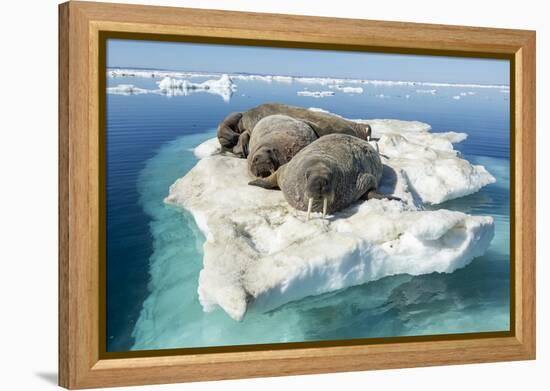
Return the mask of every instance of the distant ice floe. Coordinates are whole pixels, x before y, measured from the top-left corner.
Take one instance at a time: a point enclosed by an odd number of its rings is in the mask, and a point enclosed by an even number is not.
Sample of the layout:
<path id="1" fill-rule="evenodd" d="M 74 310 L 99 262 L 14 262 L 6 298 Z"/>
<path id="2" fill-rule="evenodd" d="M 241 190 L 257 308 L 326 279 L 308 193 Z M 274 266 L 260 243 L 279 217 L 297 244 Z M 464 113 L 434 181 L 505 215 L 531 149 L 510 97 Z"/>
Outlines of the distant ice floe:
<path id="1" fill-rule="evenodd" d="M 269 83 L 276 82 L 291 84 L 294 78 L 290 76 L 265 75 L 238 74 L 231 74 L 232 78 L 236 80 L 253 81 L 261 81 Z"/>
<path id="2" fill-rule="evenodd" d="M 199 300 L 206 312 L 221 307 L 232 319 L 241 320 L 248 309 L 264 312 L 289 302 L 402 273 L 416 275 L 435 272 L 448 273 L 462 267 L 486 251 L 494 235 L 493 218 L 484 216 L 472 216 L 448 210 L 423 210 L 423 204 L 436 204 L 472 193 L 495 180 L 483 167 L 470 164 L 455 151 L 452 144 L 466 139 L 465 133 L 433 133 L 425 122 L 381 120 L 356 120 L 371 125 L 383 157 L 384 173 L 380 187 L 381 191 L 394 194 L 406 201 L 372 200 L 359 202 L 324 220 L 317 214 L 307 222 L 304 213 L 296 211 L 288 205 L 280 191 L 272 191 L 250 186 L 246 160 L 220 153 L 218 139 L 211 139 L 195 148 L 195 153 L 200 159 L 196 166 L 171 186 L 165 202 L 189 210 L 205 237 L 203 267 L 199 277 Z"/>
<path id="3" fill-rule="evenodd" d="M 273 81 L 274 81 L 282 83 L 286 83 L 289 84 L 293 82 L 293 77 L 287 76 L 274 76 L 272 77 Z"/>
<path id="4" fill-rule="evenodd" d="M 360 94 L 364 91 L 362 87 L 342 86 L 337 84 L 335 85 L 329 85 L 329 88 L 335 89 L 344 93 L 355 94 Z"/>
<path id="5" fill-rule="evenodd" d="M 321 98 L 335 95 L 335 91 L 309 91 L 306 90 L 302 91 L 298 91 L 297 94 L 299 96 L 304 96 L 317 98 Z"/>
<path id="6" fill-rule="evenodd" d="M 133 85 L 127 84 L 121 84 L 114 87 L 108 87 L 107 89 L 107 93 L 109 94 L 124 95 L 134 95 L 145 94 L 149 93 L 149 90 L 141 88 L 139 88 Z"/>
<path id="7" fill-rule="evenodd" d="M 107 76 L 111 78 L 124 77 L 154 78 L 162 78 L 166 77 L 179 78 L 196 78 L 219 77 L 223 74 L 217 73 L 195 72 L 176 71 L 160 70 L 143 70 L 114 68 L 107 71 Z"/>
<path id="8" fill-rule="evenodd" d="M 476 95 L 476 92 L 472 91 L 467 91 L 469 92 L 461 92 L 457 95 L 452 96 L 452 99 L 456 100 L 460 100 L 460 99 L 465 97 L 470 96 Z"/>
<path id="9" fill-rule="evenodd" d="M 201 83 L 193 83 L 185 79 L 179 79 L 166 76 L 160 81 L 157 82 L 159 89 L 146 89 L 135 87 L 134 85 L 122 84 L 115 87 L 107 87 L 107 94 L 129 95 L 146 94 L 161 94 L 167 96 L 186 96 L 196 92 L 206 92 L 212 94 L 221 96 L 224 101 L 228 102 L 237 87 L 228 75 L 224 74 L 218 79 L 207 80 Z"/>
<path id="10" fill-rule="evenodd" d="M 225 74 L 218 79 L 208 80 L 201 83 L 193 83 L 185 79 L 176 79 L 167 76 L 157 83 L 161 92 L 166 95 L 170 96 L 187 95 L 194 92 L 205 92 L 221 96 L 224 101 L 228 102 L 236 89 L 231 77 Z"/>
<path id="11" fill-rule="evenodd" d="M 246 80 L 261 81 L 269 83 L 275 82 L 288 83 L 298 83 L 327 86 L 331 86 L 346 84 L 356 84 L 378 86 L 398 86 L 442 88 L 447 87 L 485 89 L 497 89 L 505 91 L 509 90 L 509 85 L 497 85 L 466 83 L 449 83 L 410 81 L 377 80 L 344 78 L 314 77 L 275 75 L 261 75 L 251 74 L 233 73 L 228 75 L 235 80 Z M 122 77 L 165 78 L 163 77 L 180 78 L 190 78 L 221 77 L 221 73 L 188 72 L 178 71 L 156 70 L 138 70 L 113 68 L 107 70 L 107 76 L 111 78 Z"/>
<path id="12" fill-rule="evenodd" d="M 436 89 L 418 89 L 417 88 L 416 93 L 423 94 L 429 94 L 434 95 L 438 92 L 437 91 Z"/>

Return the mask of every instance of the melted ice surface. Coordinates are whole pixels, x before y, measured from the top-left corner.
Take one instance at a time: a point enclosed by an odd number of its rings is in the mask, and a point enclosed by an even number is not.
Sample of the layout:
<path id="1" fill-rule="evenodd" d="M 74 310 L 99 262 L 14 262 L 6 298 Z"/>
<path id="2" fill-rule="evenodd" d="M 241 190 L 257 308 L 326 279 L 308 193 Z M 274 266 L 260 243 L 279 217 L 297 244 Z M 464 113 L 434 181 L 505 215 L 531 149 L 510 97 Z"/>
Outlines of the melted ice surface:
<path id="1" fill-rule="evenodd" d="M 205 312 L 221 307 L 232 319 L 241 320 L 250 306 L 266 311 L 295 300 L 356 285 L 401 273 L 416 275 L 434 272 L 450 273 L 486 251 L 494 235 L 494 226 L 492 217 L 474 216 L 446 210 L 423 211 L 423 204 L 436 204 L 472 193 L 495 180 L 482 166 L 475 166 L 460 157 L 451 145 L 466 138 L 464 133 L 431 133 L 429 125 L 423 123 L 391 120 L 369 120 L 373 130 L 385 167 L 380 190 L 401 197 L 406 203 L 386 200 L 371 200 L 357 203 L 324 220 L 317 214 L 307 222 L 304 213 L 295 211 L 286 202 L 281 192 L 249 186 L 245 160 L 222 154 L 216 139 L 207 140 L 193 151 L 200 160 L 187 174 L 172 185 L 166 202 L 189 210 L 205 237 L 203 267 L 199 277 L 199 298 Z"/>

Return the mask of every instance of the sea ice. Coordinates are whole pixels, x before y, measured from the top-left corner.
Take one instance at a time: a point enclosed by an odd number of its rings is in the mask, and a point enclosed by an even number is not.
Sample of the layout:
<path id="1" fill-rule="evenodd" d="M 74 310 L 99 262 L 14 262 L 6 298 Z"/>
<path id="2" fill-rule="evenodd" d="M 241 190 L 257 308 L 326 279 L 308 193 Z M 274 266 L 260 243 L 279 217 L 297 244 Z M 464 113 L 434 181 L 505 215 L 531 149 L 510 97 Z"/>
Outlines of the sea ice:
<path id="1" fill-rule="evenodd" d="M 188 95 L 189 93 L 202 91 L 221 96 L 224 101 L 229 101 L 233 93 L 237 89 L 230 76 L 224 74 L 218 79 L 207 80 L 201 83 L 193 83 L 185 79 L 178 79 L 167 76 L 157 83 L 160 91 L 164 94 L 171 96 L 178 95 Z"/>
<path id="2" fill-rule="evenodd" d="M 212 79 L 204 81 L 200 83 L 194 83 L 180 77 L 204 77 L 204 74 L 190 74 L 173 72 L 169 73 L 165 71 L 142 71 L 120 70 L 118 69 L 110 71 L 110 77 L 160 77 L 164 75 L 162 80 L 156 82 L 159 88 L 157 89 L 143 89 L 130 84 L 121 84 L 117 86 L 107 88 L 107 94 L 131 95 L 144 94 L 160 94 L 168 96 L 186 96 L 195 92 L 205 92 L 221 96 L 224 101 L 228 102 L 234 92 L 237 88 L 231 77 L 226 74 L 221 75 L 218 79 Z M 178 78 L 167 75 L 178 75 Z"/>
<path id="3" fill-rule="evenodd" d="M 273 80 L 279 82 L 289 84 L 293 82 L 293 77 L 289 76 L 273 76 Z"/>
<path id="4" fill-rule="evenodd" d="M 199 277 L 199 300 L 205 312 L 221 307 L 232 319 L 241 320 L 248 309 L 268 311 L 291 301 L 372 281 L 386 276 L 404 273 L 415 275 L 434 272 L 450 273 L 486 251 L 494 235 L 494 226 L 492 217 L 473 216 L 447 210 L 423 210 L 423 204 L 434 204 L 474 192 L 495 179 L 481 166 L 474 166 L 461 158 L 451 145 L 467 137 L 462 133 L 431 133 L 429 125 L 418 122 L 383 120 L 360 120 L 371 124 L 384 163 L 384 174 L 380 187 L 381 191 L 394 194 L 405 201 L 373 200 L 359 202 L 325 219 L 317 213 L 307 222 L 304 213 L 291 209 L 281 192 L 249 186 L 245 160 L 221 153 L 216 139 L 209 140 L 195 148 L 195 155 L 201 159 L 187 174 L 172 185 L 164 202 L 189 210 L 205 237 L 203 267 Z"/>
<path id="5" fill-rule="evenodd" d="M 201 77 L 199 78 L 212 77 L 219 77 L 222 75 L 217 73 L 193 72 L 178 71 L 158 70 L 145 70 L 141 69 L 137 70 L 133 69 L 114 68 L 107 70 L 107 76 L 111 78 L 124 77 L 156 78 L 162 78 L 166 77 L 177 78 L 194 78 Z"/>
<path id="6" fill-rule="evenodd" d="M 336 94 L 332 91 L 309 91 L 306 90 L 302 91 L 298 91 L 297 94 L 299 96 L 305 96 L 317 98 L 321 98 L 335 95 Z"/>
<path id="7" fill-rule="evenodd" d="M 438 92 L 437 91 L 436 89 L 418 89 L 417 88 L 416 93 L 423 94 L 429 94 L 434 95 Z"/>
<path id="8" fill-rule="evenodd" d="M 362 87 L 342 86 L 337 84 L 335 85 L 329 85 L 329 88 L 335 89 L 341 91 L 345 93 L 355 94 L 359 94 L 363 93 L 363 89 Z"/>
<path id="9" fill-rule="evenodd" d="M 323 77 L 288 76 L 278 75 L 260 75 L 252 74 L 232 73 L 228 75 L 235 80 L 248 80 L 268 82 L 297 83 L 327 86 L 331 86 L 345 84 L 359 84 L 377 86 L 384 86 L 391 87 L 395 86 L 414 87 L 438 87 L 492 89 L 504 90 L 501 92 L 509 92 L 509 86 L 505 85 L 472 84 L 470 83 L 450 83 L 407 81 L 379 80 L 351 79 Z M 120 77 L 165 78 L 163 77 L 178 78 L 203 78 L 205 77 L 216 78 L 223 75 L 219 73 L 210 73 L 179 71 L 157 70 L 138 70 L 130 69 L 112 68 L 107 70 L 107 76 L 111 78 Z M 416 92 L 432 93 L 433 90 L 420 90 Z"/>
<path id="10" fill-rule="evenodd" d="M 149 90 L 137 87 L 133 85 L 127 84 L 121 84 L 114 87 L 108 87 L 107 89 L 107 93 L 109 94 L 124 95 L 132 95 L 145 94 L 149 93 Z"/>

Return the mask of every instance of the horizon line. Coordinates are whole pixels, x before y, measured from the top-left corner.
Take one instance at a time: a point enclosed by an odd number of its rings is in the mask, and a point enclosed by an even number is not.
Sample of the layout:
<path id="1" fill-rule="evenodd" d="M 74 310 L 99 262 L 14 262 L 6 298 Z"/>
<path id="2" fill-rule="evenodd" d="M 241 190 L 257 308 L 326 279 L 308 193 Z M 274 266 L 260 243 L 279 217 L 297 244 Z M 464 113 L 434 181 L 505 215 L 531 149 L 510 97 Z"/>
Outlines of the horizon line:
<path id="1" fill-rule="evenodd" d="M 269 74 L 245 72 L 202 71 L 190 70 L 181 70 L 145 67 L 133 67 L 111 66 L 112 67 L 106 67 L 106 71 L 115 70 L 142 71 L 163 72 L 184 73 L 202 75 L 221 75 L 226 74 L 230 76 L 233 75 L 254 76 L 267 77 L 284 77 L 308 79 L 321 79 L 344 80 L 366 82 L 378 82 L 411 83 L 417 83 L 422 85 L 443 86 L 450 86 L 480 88 L 510 88 L 510 84 L 496 84 L 474 83 L 465 83 L 443 82 L 430 81 L 410 80 L 371 79 L 365 78 L 338 77 L 334 76 L 313 76 L 281 74 Z"/>

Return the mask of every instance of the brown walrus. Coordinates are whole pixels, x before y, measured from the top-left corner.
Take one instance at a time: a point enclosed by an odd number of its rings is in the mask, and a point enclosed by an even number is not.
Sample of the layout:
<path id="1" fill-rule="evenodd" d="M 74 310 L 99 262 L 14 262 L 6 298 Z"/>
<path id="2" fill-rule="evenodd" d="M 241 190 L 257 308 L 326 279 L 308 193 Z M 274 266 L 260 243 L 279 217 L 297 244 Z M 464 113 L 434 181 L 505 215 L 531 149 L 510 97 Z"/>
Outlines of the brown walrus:
<path id="1" fill-rule="evenodd" d="M 382 176 L 383 166 L 379 154 L 367 141 L 345 134 L 332 134 L 320 138 L 298 152 L 290 162 L 282 166 L 269 177 L 253 180 L 248 184 L 270 189 L 281 189 L 287 202 L 296 209 L 308 212 L 308 218 L 311 211 L 322 212 L 324 217 L 327 213 L 333 213 L 343 209 L 360 199 L 385 198 L 396 200 L 401 200 L 396 197 L 383 195 L 376 190 Z"/>
<path id="2" fill-rule="evenodd" d="M 260 105 L 242 113 L 231 113 L 218 125 L 217 136 L 224 151 L 230 151 L 241 157 L 252 159 L 256 158 L 263 167 L 256 169 L 254 161 L 250 164 L 251 173 L 258 172 L 259 176 L 264 176 L 276 170 L 283 164 L 290 160 L 299 149 L 283 153 L 279 153 L 279 157 L 267 154 L 266 150 L 280 150 L 285 148 L 276 143 L 260 142 L 267 149 L 263 150 L 259 149 L 255 151 L 255 156 L 249 157 L 251 150 L 250 142 L 258 123 L 268 116 L 279 115 L 290 117 L 297 121 L 302 121 L 313 130 L 317 138 L 332 134 L 346 134 L 358 137 L 364 140 L 369 140 L 371 136 L 371 126 L 356 123 L 335 115 L 318 111 L 314 111 L 300 107 L 274 103 Z M 262 137 L 255 137 L 256 142 L 260 141 Z M 291 126 L 296 128 L 296 123 Z M 284 159 L 279 158 L 284 155 Z M 271 136 L 274 134 L 270 131 Z"/>
<path id="3" fill-rule="evenodd" d="M 303 148 L 315 141 L 318 137 L 309 124 L 285 115 L 276 114 L 262 118 L 255 126 L 249 141 L 248 168 L 251 175 L 255 177 L 265 177 L 270 175 L 280 166 L 287 163 Z"/>

